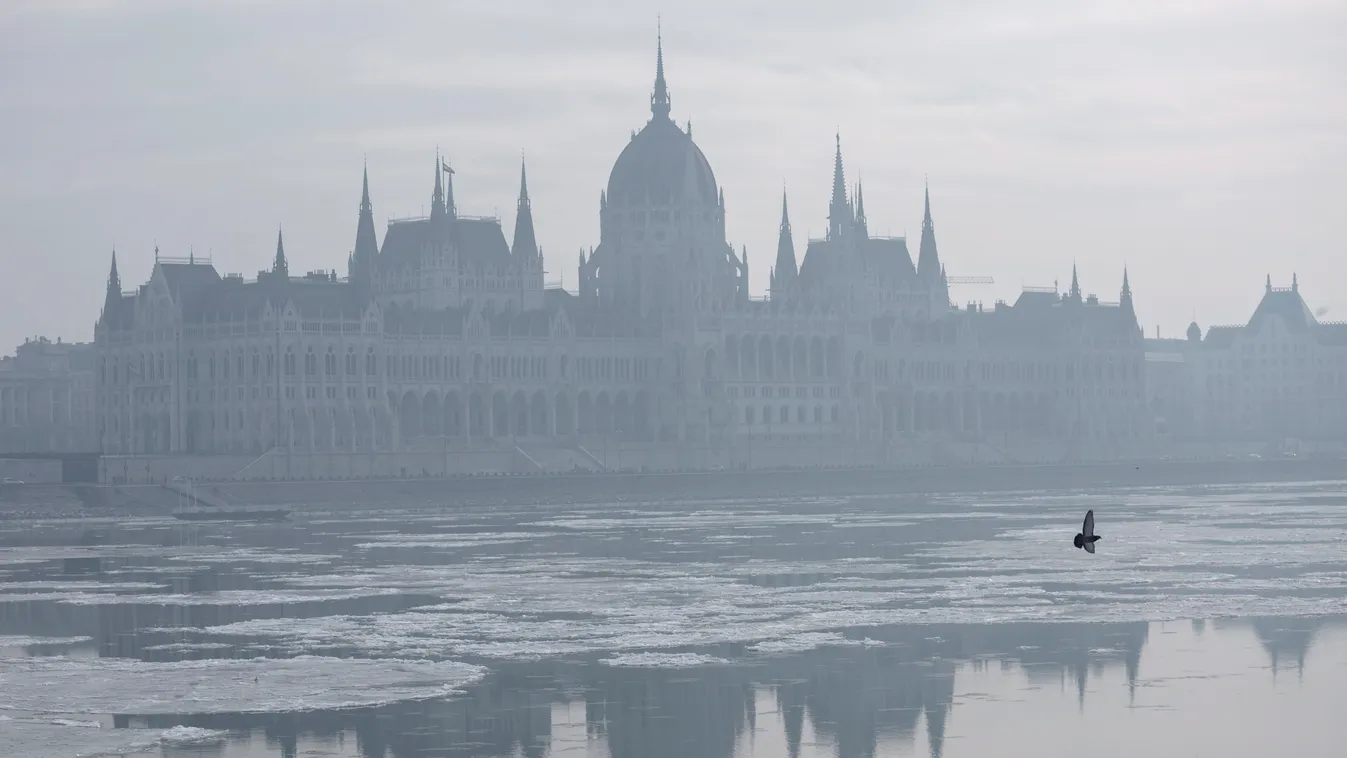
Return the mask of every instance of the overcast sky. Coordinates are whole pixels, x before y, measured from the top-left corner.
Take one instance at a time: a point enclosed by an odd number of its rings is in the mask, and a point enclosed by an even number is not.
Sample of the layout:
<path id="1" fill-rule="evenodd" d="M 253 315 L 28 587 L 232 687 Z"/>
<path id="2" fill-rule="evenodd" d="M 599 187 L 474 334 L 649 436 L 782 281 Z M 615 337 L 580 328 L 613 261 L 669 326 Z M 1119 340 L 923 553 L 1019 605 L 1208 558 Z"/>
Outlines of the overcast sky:
<path id="1" fill-rule="evenodd" d="M 982 0 L 689 0 L 660 4 L 638 0 L 357 1 L 353 0 L 6 0 L 0 6 L 0 353 L 33 334 L 91 339 L 114 244 L 127 290 L 148 278 L 156 241 L 163 255 L 209 254 L 221 272 L 254 273 L 267 266 L 281 225 L 292 270 L 343 269 L 355 235 L 362 160 L 368 160 L 375 219 L 421 214 L 429 201 L 437 145 L 453 163 L 460 212 L 501 215 L 511 234 L 521 152 L 526 153 L 536 226 L 551 278 L 575 287 L 577 251 L 598 244 L 598 195 L 621 148 L 648 117 L 658 12 L 662 14 L 666 66 L 676 121 L 689 121 L 726 194 L 729 242 L 748 246 L 754 294 L 763 293 L 775 252 L 781 188 L 788 187 L 797 247 L 825 230 L 834 132 L 840 130 L 848 181 L 863 180 L 871 232 L 918 235 L 923 176 L 929 176 L 937 236 L 950 276 L 993 276 L 996 285 L 954 287 L 954 301 L 1015 299 L 1022 286 L 1066 286 L 1075 260 L 1084 290 L 1115 301 L 1126 263 L 1147 335 L 1177 336 L 1193 317 L 1205 325 L 1246 322 L 1269 274 L 1280 287 L 1297 271 L 1309 306 L 1347 320 L 1347 3 L 1342 0 Z"/>

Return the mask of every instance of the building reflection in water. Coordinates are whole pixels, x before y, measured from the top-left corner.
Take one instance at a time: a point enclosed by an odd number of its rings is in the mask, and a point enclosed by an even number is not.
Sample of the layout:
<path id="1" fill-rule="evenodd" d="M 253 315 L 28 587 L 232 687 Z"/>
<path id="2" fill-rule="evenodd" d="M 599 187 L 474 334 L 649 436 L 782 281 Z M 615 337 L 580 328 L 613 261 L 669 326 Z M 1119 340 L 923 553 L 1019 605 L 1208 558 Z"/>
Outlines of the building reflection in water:
<path id="1" fill-rule="evenodd" d="M 743 662 L 677 669 L 610 666 L 599 661 L 510 663 L 496 666 L 492 675 L 457 699 L 402 703 L 376 708 L 285 714 L 226 714 L 192 717 L 115 717 L 116 725 L 164 728 L 180 724 L 261 734 L 280 756 L 296 756 L 302 743 L 344 744 L 346 752 L 368 758 L 469 758 L 480 756 L 547 756 L 585 740 L 588 754 L 625 758 L 723 758 L 778 755 L 803 758 L 820 753 L 808 743 L 827 744 L 825 754 L 845 758 L 867 758 L 881 753 L 881 745 L 914 744 L 921 734 L 933 757 L 941 756 L 954 698 L 955 676 L 958 666 L 1020 665 L 1032 682 L 1072 683 L 1083 703 L 1087 679 L 1119 666 L 1134 685 L 1148 623 L 1112 624 L 1032 624 L 904 626 L 853 630 L 847 635 L 859 643 L 772 657 L 747 656 L 738 645 L 702 652 Z M 563 735 L 565 713 L 582 714 L 583 722 Z M 265 641 L 238 640 L 240 650 Z"/>

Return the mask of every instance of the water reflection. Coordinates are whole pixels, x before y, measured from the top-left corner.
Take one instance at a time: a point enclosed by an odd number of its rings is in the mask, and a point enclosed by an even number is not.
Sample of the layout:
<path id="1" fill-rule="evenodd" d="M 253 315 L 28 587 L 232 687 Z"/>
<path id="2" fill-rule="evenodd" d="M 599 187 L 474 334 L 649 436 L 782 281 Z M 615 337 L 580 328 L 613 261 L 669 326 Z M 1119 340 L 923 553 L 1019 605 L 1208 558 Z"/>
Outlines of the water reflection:
<path id="1" fill-rule="evenodd" d="M 1134 701 L 1151 623 L 1069 624 L 944 625 L 850 630 L 848 636 L 862 643 L 771 657 L 742 657 L 733 663 L 680 669 L 623 667 L 593 661 L 508 663 L 457 699 L 402 703 L 376 708 L 278 714 L 222 714 L 190 717 L 117 715 L 115 726 L 166 728 L 180 724 L 230 731 L 236 736 L 223 755 L 296 755 L 307 749 L 365 758 L 468 758 L 478 756 L 552 756 L 585 754 L 615 758 L 738 758 L 767 756 L 861 758 L 879 755 L 947 755 L 947 727 L 958 704 L 1013 695 L 969 689 L 978 677 L 998 668 L 1027 683 L 1017 695 L 1071 697 L 1083 708 L 1092 682 L 1112 677 L 1126 684 Z M 1216 634 L 1254 634 L 1269 662 L 1291 657 L 1303 663 L 1316 634 L 1327 625 L 1347 628 L 1343 620 L 1259 619 L 1250 623 L 1218 621 Z M 732 658 L 742 652 L 726 648 L 701 652 Z M 1185 631 L 1196 640 L 1195 624 Z"/>
<path id="2" fill-rule="evenodd" d="M 318 519 L 271 526 L 145 522 L 0 531 L 0 680 L 39 682 L 49 703 L 55 675 L 25 673 L 14 661 L 64 658 L 66 682 L 104 663 L 129 663 L 135 676 L 107 681 L 150 683 L 170 694 L 80 692 L 90 713 L 23 712 L 24 700 L 0 693 L 7 734 L 21 725 L 60 728 L 55 719 L 100 720 L 113 731 L 144 738 L 179 724 L 228 732 L 220 744 L 165 749 L 167 756 L 395 758 L 557 756 L 596 758 L 855 758 L 877 756 L 1075 755 L 1088 739 L 1093 756 L 1170 755 L 1165 739 L 1202 734 L 1204 753 L 1228 756 L 1314 753 L 1347 738 L 1347 721 L 1318 714 L 1347 681 L 1339 664 L 1347 659 L 1343 603 L 1339 512 L 1273 492 L 1203 503 L 1200 493 L 1130 493 L 1108 511 L 1115 544 L 1086 563 L 1068 545 L 1085 497 L 1029 497 L 992 504 L 862 500 L 719 506 L 627 504 L 582 512 L 528 510 Z M 360 704 L 387 702 L 380 689 L 431 689 L 435 682 L 325 679 L 316 663 L 291 660 L 285 692 L 262 692 L 249 666 L 300 655 L 398 669 L 397 657 L 480 663 L 490 672 L 458 695 L 327 710 L 302 705 L 339 686 L 366 690 Z M 1151 623 L 1132 620 L 1267 609 L 1317 617 Z M 212 681 L 209 664 L 227 658 L 232 682 Z M 1259 737 L 1274 722 L 1282 743 Z"/>

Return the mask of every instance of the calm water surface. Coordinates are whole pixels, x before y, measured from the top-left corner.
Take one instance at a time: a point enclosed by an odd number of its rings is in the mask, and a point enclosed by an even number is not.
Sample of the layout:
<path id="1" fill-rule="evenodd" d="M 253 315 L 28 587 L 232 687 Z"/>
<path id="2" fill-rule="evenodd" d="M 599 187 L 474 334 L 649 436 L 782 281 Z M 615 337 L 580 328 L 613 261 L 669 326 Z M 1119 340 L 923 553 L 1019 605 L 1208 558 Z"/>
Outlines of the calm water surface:
<path id="1" fill-rule="evenodd" d="M 1341 482 L 1258 487 L 1124 490 L 1104 494 L 1028 493 L 936 498 L 844 498 L 791 501 L 653 502 L 456 512 L 303 513 L 285 525 L 67 522 L 8 524 L 0 534 L 0 755 L 359 756 L 783 757 L 1060 755 L 1133 756 L 1337 756 L 1347 737 L 1336 696 L 1347 687 L 1347 501 Z M 1095 557 L 1073 549 L 1070 541 L 1088 507 L 1096 508 L 1103 540 Z"/>

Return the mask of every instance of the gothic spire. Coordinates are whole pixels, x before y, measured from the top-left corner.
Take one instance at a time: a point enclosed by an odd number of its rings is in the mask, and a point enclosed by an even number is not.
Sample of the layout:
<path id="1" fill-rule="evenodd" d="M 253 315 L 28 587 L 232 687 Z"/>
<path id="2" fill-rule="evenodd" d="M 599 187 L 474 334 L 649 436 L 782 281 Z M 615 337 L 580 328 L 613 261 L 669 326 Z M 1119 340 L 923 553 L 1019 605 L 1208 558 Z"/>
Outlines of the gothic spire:
<path id="1" fill-rule="evenodd" d="M 856 213 L 855 218 L 860 237 L 864 238 L 868 237 L 868 225 L 864 209 L 862 184 L 858 181 L 856 191 Z"/>
<path id="2" fill-rule="evenodd" d="M 436 157 L 435 178 L 430 217 L 434 219 L 441 217 L 445 212 L 445 200 L 441 176 L 443 169 L 443 164 L 442 159 L 437 148 Z"/>
<path id="3" fill-rule="evenodd" d="M 355 244 L 348 267 L 348 276 L 362 295 L 369 294 L 373 271 L 373 267 L 378 254 L 378 246 L 370 198 L 367 165 L 363 171 L 362 194 L 359 212 Z"/>
<path id="4" fill-rule="evenodd" d="M 278 226 L 278 234 L 276 251 L 273 263 L 273 268 L 272 273 L 288 278 L 288 265 L 285 253 L 283 247 L 283 238 L 281 229 Z"/>
<path id="5" fill-rule="evenodd" d="M 107 323 L 114 318 L 115 310 L 121 298 L 121 288 L 116 259 L 115 246 L 112 253 L 110 270 L 107 281 L 105 301 L 102 314 L 100 316 L 100 322 Z"/>
<path id="6" fill-rule="evenodd" d="M 531 204 L 528 194 L 526 176 L 526 166 L 521 158 L 521 169 L 520 192 L 517 204 L 517 213 L 511 250 L 512 254 L 521 260 L 538 256 L 539 252 L 537 246 L 531 209 Z"/>
<path id="7" fill-rule="evenodd" d="M 1133 306 L 1132 295 L 1126 266 L 1124 266 L 1124 273 L 1120 301 L 1120 305 L 1126 309 L 1131 310 Z"/>
<path id="8" fill-rule="evenodd" d="M 446 175 L 444 204 L 446 213 L 452 218 L 457 218 L 457 213 L 453 185 L 453 176 L 455 172 L 451 165 L 441 158 L 440 163 L 440 171 Z"/>
<path id="9" fill-rule="evenodd" d="M 927 185 L 924 194 L 924 214 L 922 224 L 917 268 L 919 276 L 935 278 L 939 273 L 941 268 L 935 236 L 931 211 L 929 192 L 929 185 Z"/>
<path id="10" fill-rule="evenodd" d="M 662 55 L 662 29 L 657 21 L 657 64 L 656 77 L 651 102 L 652 115 L 656 118 L 668 119 L 671 108 L 669 95 L 665 78 L 664 67 Z"/>
<path id="11" fill-rule="evenodd" d="M 842 156 L 840 148 L 840 131 L 836 136 L 836 147 L 832 197 L 829 209 L 830 237 L 837 237 L 841 235 L 846 225 L 849 206 L 847 201 Z"/>
<path id="12" fill-rule="evenodd" d="M 370 199 L 367 162 L 362 169 L 362 198 L 360 208 L 361 213 L 372 211 L 372 205 Z"/>
<path id="13" fill-rule="evenodd" d="M 121 290 L 120 279 L 117 264 L 115 246 L 112 251 L 110 271 L 107 282 L 107 290 L 108 298 L 111 299 L 115 296 L 120 297 Z"/>
<path id="14" fill-rule="evenodd" d="M 779 231 L 779 239 L 777 255 L 772 278 L 772 295 L 775 296 L 793 287 L 798 277 L 798 269 L 794 250 L 792 233 L 788 215 L 788 210 L 786 193 L 783 187 L 782 214 Z"/>
<path id="15" fill-rule="evenodd" d="M 1077 268 L 1073 261 L 1072 279 L 1069 294 L 1069 299 L 1073 302 L 1080 303 L 1082 299 L 1081 289 L 1078 281 Z"/>

